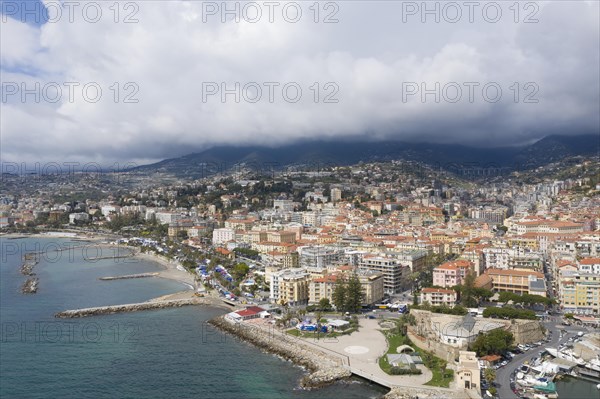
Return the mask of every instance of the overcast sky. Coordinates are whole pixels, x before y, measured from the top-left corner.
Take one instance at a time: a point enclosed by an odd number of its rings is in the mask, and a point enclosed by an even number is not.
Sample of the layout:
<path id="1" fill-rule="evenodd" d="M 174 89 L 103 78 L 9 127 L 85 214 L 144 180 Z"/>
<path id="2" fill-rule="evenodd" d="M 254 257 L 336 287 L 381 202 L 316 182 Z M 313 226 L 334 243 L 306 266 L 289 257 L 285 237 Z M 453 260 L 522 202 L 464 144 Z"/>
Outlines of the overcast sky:
<path id="1" fill-rule="evenodd" d="M 1 140 L 3 161 L 113 161 L 142 163 L 194 152 L 216 144 L 281 144 L 304 139 L 391 139 L 470 144 L 479 146 L 523 144 L 550 134 L 598 133 L 600 103 L 599 10 L 597 1 L 522 2 L 516 8 L 513 1 L 478 2 L 471 8 L 460 1 L 444 8 L 445 3 L 427 2 L 433 13 L 423 13 L 422 2 L 370 1 L 304 2 L 284 6 L 286 2 L 238 4 L 240 20 L 222 13 L 222 2 L 178 1 L 128 1 L 124 2 L 76 2 L 71 11 L 57 1 L 45 1 L 51 20 L 37 19 L 20 3 L 2 1 L 1 50 L 2 93 Z M 39 13 L 44 9 L 29 1 L 28 10 Z"/>

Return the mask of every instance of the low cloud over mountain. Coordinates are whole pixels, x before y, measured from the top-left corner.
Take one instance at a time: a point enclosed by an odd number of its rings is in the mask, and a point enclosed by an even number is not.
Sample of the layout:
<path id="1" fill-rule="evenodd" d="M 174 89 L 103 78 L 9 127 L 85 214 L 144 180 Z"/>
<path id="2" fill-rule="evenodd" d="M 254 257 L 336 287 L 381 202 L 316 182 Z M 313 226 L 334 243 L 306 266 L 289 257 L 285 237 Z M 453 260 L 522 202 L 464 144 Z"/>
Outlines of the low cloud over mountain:
<path id="1" fill-rule="evenodd" d="M 599 128 L 599 52 L 598 1 L 527 3 L 535 6 L 510 9 L 512 2 L 500 2 L 500 11 L 485 2 L 470 10 L 459 1 L 456 9 L 449 8 L 444 3 L 429 2 L 434 14 L 421 10 L 423 2 L 322 2 L 315 8 L 312 2 L 282 3 L 272 9 L 265 3 L 229 2 L 233 14 L 222 11 L 223 2 L 144 1 L 123 3 L 115 10 L 112 2 L 97 2 L 99 9 L 75 7 L 71 20 L 64 6 L 61 15 L 37 22 L 23 16 L 23 9 L 2 7 L 2 155 L 4 160 L 151 161 L 198 151 L 217 145 L 261 145 L 273 147 L 305 140 L 327 139 L 423 141 L 481 146 L 508 146 L 531 143 L 548 135 L 598 134 Z M 47 2 L 50 11 L 57 2 Z"/>

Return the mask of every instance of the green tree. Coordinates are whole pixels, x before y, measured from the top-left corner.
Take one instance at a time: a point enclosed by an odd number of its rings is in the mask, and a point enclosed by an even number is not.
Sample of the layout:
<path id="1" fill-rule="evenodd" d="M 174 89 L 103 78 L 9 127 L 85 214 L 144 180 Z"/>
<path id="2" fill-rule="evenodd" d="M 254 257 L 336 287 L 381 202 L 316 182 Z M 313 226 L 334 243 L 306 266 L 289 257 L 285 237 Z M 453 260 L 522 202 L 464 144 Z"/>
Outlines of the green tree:
<path id="1" fill-rule="evenodd" d="M 496 378 L 496 373 L 494 369 L 490 367 L 489 367 L 484 370 L 484 376 L 486 380 L 489 384 L 493 384 L 495 382 Z"/>
<path id="2" fill-rule="evenodd" d="M 241 281 L 246 276 L 249 271 L 249 266 L 245 263 L 237 263 L 233 269 L 232 273 L 232 277 L 237 281 Z"/>
<path id="3" fill-rule="evenodd" d="M 363 299 L 362 287 L 359 279 L 357 274 L 353 273 L 350 277 L 347 286 L 346 302 L 345 304 L 346 310 L 351 312 L 356 313 L 360 311 L 362 305 Z"/>
<path id="4" fill-rule="evenodd" d="M 345 278 L 341 275 L 336 281 L 332 295 L 333 304 L 338 311 L 344 311 L 346 307 L 347 295 L 347 286 Z"/>
<path id="5" fill-rule="evenodd" d="M 526 309 L 517 309 L 510 307 L 497 308 L 495 307 L 489 307 L 483 310 L 483 317 L 488 318 L 493 318 L 516 319 L 523 319 L 536 320 L 537 317 L 534 311 Z"/>
<path id="6" fill-rule="evenodd" d="M 478 337 L 472 345 L 472 350 L 476 352 L 478 356 L 483 356 L 493 354 L 499 355 L 508 350 L 512 345 L 514 341 L 513 334 L 503 329 L 495 329 L 488 333 L 482 334 Z"/>
<path id="7" fill-rule="evenodd" d="M 478 306 L 478 302 L 477 295 L 478 292 L 475 286 L 475 282 L 476 276 L 472 271 L 468 271 L 465 277 L 462 285 L 456 287 L 461 295 L 461 304 L 466 307 L 474 307 Z"/>
<path id="8" fill-rule="evenodd" d="M 403 314 L 397 321 L 396 323 L 398 330 L 399 333 L 404 336 L 406 335 L 408 326 L 412 326 L 416 325 L 416 319 L 414 315 L 410 314 Z"/>
<path id="9" fill-rule="evenodd" d="M 330 311 L 332 308 L 332 306 L 328 298 L 322 298 L 319 302 L 318 309 L 321 311 Z"/>

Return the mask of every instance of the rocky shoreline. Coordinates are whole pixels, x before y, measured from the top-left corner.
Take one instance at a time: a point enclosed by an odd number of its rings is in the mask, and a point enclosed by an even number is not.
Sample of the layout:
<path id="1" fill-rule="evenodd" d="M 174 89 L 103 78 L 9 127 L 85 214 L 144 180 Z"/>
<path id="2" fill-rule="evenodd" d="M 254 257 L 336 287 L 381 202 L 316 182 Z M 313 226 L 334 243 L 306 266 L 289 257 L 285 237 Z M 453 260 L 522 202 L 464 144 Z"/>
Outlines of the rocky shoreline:
<path id="1" fill-rule="evenodd" d="M 307 347 L 293 337 L 288 338 L 277 333 L 266 331 L 258 327 L 249 324 L 229 322 L 222 316 L 209 321 L 210 324 L 225 332 L 229 333 L 266 351 L 275 354 L 296 364 L 305 367 L 310 373 L 300 381 L 300 386 L 304 388 L 319 388 L 350 377 L 352 373 L 347 369 L 341 366 L 338 361 L 314 349 Z"/>

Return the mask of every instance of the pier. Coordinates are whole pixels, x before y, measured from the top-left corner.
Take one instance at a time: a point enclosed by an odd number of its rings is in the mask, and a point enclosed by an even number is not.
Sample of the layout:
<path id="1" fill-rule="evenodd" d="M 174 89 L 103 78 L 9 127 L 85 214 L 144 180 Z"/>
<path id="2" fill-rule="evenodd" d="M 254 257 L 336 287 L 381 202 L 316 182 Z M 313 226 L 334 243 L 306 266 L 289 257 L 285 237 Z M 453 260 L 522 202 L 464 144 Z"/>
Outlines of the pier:
<path id="1" fill-rule="evenodd" d="M 114 276 L 100 277 L 99 280 L 106 281 L 115 280 L 126 279 L 143 278 L 159 276 L 160 273 L 156 272 L 152 272 L 154 273 L 144 273 L 128 275 L 118 276 Z"/>

